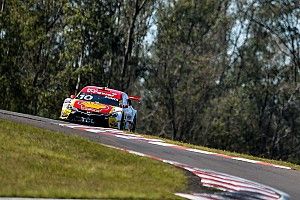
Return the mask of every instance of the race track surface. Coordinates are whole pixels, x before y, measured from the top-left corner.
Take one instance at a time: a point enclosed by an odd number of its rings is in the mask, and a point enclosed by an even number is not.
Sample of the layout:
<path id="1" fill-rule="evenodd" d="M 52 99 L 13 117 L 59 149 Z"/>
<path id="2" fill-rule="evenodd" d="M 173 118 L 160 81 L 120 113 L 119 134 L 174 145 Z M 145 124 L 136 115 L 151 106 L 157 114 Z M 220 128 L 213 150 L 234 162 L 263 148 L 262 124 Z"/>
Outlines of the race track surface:
<path id="1" fill-rule="evenodd" d="M 147 141 L 136 139 L 130 139 L 121 136 L 117 137 L 112 134 L 102 134 L 102 131 L 89 132 L 83 129 L 77 128 L 72 128 L 68 127 L 68 123 L 60 121 L 34 116 L 1 110 L 0 111 L 0 118 L 28 124 L 47 129 L 62 132 L 66 134 L 77 135 L 96 141 L 103 144 L 127 150 L 136 152 L 164 160 L 176 162 L 193 168 L 197 168 L 226 174 L 238 177 L 266 185 L 286 193 L 290 196 L 290 199 L 300 199 L 300 171 L 289 169 L 280 168 L 237 160 L 220 156 L 189 151 L 179 148 L 171 148 L 167 145 L 158 145 Z"/>

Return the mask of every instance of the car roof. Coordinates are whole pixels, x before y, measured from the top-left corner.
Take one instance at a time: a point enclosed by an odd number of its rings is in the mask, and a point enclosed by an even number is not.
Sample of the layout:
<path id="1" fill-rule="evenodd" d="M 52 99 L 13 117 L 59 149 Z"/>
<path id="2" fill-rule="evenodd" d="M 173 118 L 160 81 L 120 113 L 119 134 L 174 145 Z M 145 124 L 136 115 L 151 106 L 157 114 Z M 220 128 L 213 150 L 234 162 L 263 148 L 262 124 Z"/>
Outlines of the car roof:
<path id="1" fill-rule="evenodd" d="M 122 99 L 122 94 L 126 94 L 124 92 L 113 89 L 112 89 L 105 87 L 89 86 L 84 87 L 81 91 L 82 92 L 95 94 L 99 94 L 105 96 L 107 96 L 118 99 L 118 100 Z"/>

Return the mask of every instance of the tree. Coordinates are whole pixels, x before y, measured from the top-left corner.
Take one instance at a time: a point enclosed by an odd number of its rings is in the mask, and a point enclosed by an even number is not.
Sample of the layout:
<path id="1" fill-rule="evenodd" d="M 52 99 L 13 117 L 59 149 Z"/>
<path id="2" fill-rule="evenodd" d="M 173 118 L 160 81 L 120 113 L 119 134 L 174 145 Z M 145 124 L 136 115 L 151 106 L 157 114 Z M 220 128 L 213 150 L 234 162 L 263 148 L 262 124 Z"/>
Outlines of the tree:
<path id="1" fill-rule="evenodd" d="M 179 1 L 170 3 L 161 2 L 157 14 L 157 24 L 158 28 L 157 39 L 154 45 L 151 57 L 153 61 L 149 67 L 149 75 L 146 77 L 147 83 L 146 87 L 149 92 L 148 107 L 150 114 L 153 110 L 161 110 L 161 114 L 156 112 L 157 119 L 150 122 L 156 127 L 160 127 L 156 124 L 164 124 L 163 129 L 159 131 L 165 135 L 174 139 L 193 141 L 201 127 L 197 121 L 201 114 L 216 85 L 219 74 L 218 64 L 221 60 L 220 52 L 226 51 L 226 46 L 216 46 L 212 41 L 217 39 L 224 44 L 224 37 L 220 38 L 215 37 L 216 31 L 222 28 L 221 20 L 224 16 L 223 11 L 226 7 L 227 2 L 211 1 Z"/>

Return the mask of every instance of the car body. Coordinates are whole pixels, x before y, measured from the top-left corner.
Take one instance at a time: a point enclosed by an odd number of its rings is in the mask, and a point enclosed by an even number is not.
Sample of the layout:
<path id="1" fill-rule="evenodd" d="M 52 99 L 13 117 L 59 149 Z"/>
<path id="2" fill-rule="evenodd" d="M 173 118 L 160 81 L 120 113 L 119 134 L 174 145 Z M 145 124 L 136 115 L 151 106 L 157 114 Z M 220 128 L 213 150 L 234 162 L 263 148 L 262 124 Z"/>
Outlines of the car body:
<path id="1" fill-rule="evenodd" d="M 77 123 L 90 124 L 88 125 L 116 128 L 123 130 L 135 131 L 136 126 L 137 112 L 133 107 L 130 100 L 140 101 L 140 97 L 134 96 L 129 96 L 124 92 L 105 87 L 89 86 L 85 86 L 76 96 L 71 94 L 71 97 L 65 99 L 62 108 L 60 118 L 61 119 Z"/>

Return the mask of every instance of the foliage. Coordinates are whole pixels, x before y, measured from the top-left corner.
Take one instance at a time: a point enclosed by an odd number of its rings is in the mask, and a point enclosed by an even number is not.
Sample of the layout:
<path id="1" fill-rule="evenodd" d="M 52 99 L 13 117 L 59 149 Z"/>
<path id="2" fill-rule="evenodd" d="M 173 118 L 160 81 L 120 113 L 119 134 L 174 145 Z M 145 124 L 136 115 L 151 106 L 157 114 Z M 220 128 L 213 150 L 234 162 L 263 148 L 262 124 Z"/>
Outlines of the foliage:
<path id="1" fill-rule="evenodd" d="M 68 1 L 64 0 L 54 1 L 43 1 L 37 0 L 21 1 L 10 0 L 3 2 L 3 8 L 1 12 L 0 24 L 1 66 L 0 70 L 1 74 L 1 100 L 0 106 L 5 109 L 51 117 L 57 117 L 63 98 L 78 91 L 82 87 L 88 84 L 110 86 L 122 90 L 129 90 L 129 86 L 136 82 L 139 76 L 138 72 L 141 67 L 137 59 L 142 56 L 136 49 L 140 49 L 147 30 L 149 18 L 153 10 L 153 3 L 142 1 L 94 1 Z"/>
<path id="2" fill-rule="evenodd" d="M 191 143 L 271 158 L 291 161 L 299 163 L 300 138 L 299 109 L 299 66 L 300 55 L 299 49 L 300 41 L 299 16 L 300 4 L 294 1 L 228 1 L 190 1 L 180 0 L 169 3 L 162 1 L 157 13 L 157 36 L 151 51 L 149 67 L 149 73 L 145 78 L 145 102 L 143 106 L 142 127 L 143 131 Z"/>

